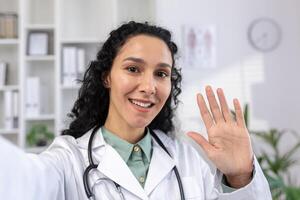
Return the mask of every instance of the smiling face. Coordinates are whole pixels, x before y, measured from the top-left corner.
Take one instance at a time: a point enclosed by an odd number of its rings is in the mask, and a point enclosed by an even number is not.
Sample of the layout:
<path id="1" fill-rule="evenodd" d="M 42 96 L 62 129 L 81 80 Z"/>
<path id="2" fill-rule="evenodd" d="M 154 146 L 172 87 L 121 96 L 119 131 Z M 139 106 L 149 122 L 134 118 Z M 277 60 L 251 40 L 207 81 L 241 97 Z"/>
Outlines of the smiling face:
<path id="1" fill-rule="evenodd" d="M 170 94 L 171 88 L 171 80 L 172 62 L 173 64 L 171 53 L 167 45 L 160 39 L 156 37 L 144 35 L 138 35 L 131 38 L 122 46 L 114 60 L 111 70 L 106 79 L 106 84 L 109 89 L 110 97 L 109 110 L 105 126 L 115 132 L 122 131 L 143 132 L 144 128 L 150 124 L 151 122 L 161 110 Z"/>

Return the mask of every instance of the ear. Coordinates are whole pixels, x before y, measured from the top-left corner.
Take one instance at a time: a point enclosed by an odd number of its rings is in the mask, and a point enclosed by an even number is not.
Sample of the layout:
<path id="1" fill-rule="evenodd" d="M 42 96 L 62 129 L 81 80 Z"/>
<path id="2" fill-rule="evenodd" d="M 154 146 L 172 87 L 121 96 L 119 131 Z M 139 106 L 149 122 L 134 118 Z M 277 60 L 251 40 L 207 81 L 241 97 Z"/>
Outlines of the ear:
<path id="1" fill-rule="evenodd" d="M 102 76 L 101 78 L 102 80 L 103 86 L 106 88 L 110 88 L 111 78 L 110 77 L 110 73 L 109 72 L 105 72 Z"/>

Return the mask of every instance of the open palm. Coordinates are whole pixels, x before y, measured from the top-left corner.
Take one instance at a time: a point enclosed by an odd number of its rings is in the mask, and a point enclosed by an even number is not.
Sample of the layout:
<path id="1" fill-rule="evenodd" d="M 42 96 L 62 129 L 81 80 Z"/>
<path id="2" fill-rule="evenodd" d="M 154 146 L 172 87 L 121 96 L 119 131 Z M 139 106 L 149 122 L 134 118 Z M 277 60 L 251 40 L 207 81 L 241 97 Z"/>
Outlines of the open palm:
<path id="1" fill-rule="evenodd" d="M 244 121 L 243 114 L 239 101 L 236 99 L 233 100 L 234 107 L 236 114 L 236 119 L 233 119 L 231 114 L 222 89 L 217 89 L 217 93 L 220 105 L 218 104 L 211 86 L 206 86 L 206 94 L 210 110 L 208 108 L 205 102 L 204 97 L 200 94 L 197 95 L 197 101 L 200 111 L 203 120 L 208 134 L 208 141 L 200 134 L 193 132 L 189 132 L 188 135 L 194 139 L 203 149 L 208 157 L 225 176 L 230 184 L 235 187 L 241 187 L 245 185 L 250 181 L 253 168 L 253 154 L 250 137 Z"/>

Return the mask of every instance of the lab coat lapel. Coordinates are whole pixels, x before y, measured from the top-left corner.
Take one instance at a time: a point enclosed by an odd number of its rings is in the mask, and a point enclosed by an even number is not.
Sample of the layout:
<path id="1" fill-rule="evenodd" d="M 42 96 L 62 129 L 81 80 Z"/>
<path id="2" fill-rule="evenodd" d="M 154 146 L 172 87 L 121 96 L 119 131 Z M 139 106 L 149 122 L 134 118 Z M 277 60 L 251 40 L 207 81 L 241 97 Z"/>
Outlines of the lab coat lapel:
<path id="1" fill-rule="evenodd" d="M 114 181 L 121 186 L 127 190 L 131 192 L 137 196 L 142 199 L 148 199 L 148 198 L 145 192 L 137 180 L 128 167 L 125 162 L 117 152 L 110 145 L 106 145 L 104 150 L 105 152 L 102 157 L 100 161 L 99 160 L 98 170 L 102 173 L 107 177 Z"/>
<path id="2" fill-rule="evenodd" d="M 157 142 L 153 139 L 153 151 L 151 160 L 145 185 L 146 186 L 144 188 L 148 196 L 149 195 L 163 179 L 171 172 L 175 165 L 175 161 L 161 148 Z"/>
<path id="3" fill-rule="evenodd" d="M 115 149 L 106 143 L 102 135 L 102 129 L 99 129 L 98 133 L 94 135 L 94 140 L 92 144 L 93 157 L 95 161 L 98 165 L 97 169 L 104 175 L 114 181 L 122 187 L 144 200 L 148 199 L 147 195 L 141 186 L 124 161 Z M 86 150 L 84 154 L 86 158 L 86 163 L 88 163 L 88 159 L 87 155 L 88 143 L 92 130 L 81 137 L 82 138 L 77 139 L 78 145 L 82 148 Z"/>

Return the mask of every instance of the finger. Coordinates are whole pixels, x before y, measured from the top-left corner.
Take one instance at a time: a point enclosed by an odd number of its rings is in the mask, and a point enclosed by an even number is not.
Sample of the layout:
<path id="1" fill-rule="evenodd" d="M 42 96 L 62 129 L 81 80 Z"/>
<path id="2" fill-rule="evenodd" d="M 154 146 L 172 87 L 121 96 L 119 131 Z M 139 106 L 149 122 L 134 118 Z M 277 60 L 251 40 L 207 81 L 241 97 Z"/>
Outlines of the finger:
<path id="1" fill-rule="evenodd" d="M 223 91 L 221 88 L 218 88 L 217 91 L 218 98 L 220 103 L 222 113 L 224 118 L 226 122 L 233 122 L 233 119 L 232 119 L 230 111 Z"/>
<path id="2" fill-rule="evenodd" d="M 235 111 L 236 115 L 236 119 L 238 126 L 246 127 L 245 126 L 245 122 L 242 109 L 241 108 L 240 104 L 238 100 L 238 99 L 235 98 L 233 101 Z"/>
<path id="3" fill-rule="evenodd" d="M 197 96 L 197 100 L 198 106 L 199 107 L 201 116 L 207 130 L 213 126 L 214 122 L 213 124 L 213 119 L 206 105 L 204 98 L 202 94 L 198 94 Z"/>
<path id="4" fill-rule="evenodd" d="M 188 132 L 187 135 L 192 138 L 195 142 L 199 144 L 207 155 L 210 155 L 212 151 L 213 153 L 214 148 L 201 134 L 194 132 Z"/>
<path id="5" fill-rule="evenodd" d="M 207 86 L 206 89 L 206 93 L 210 108 L 211 111 L 214 119 L 216 123 L 220 122 L 224 122 L 224 120 L 223 116 L 221 112 L 218 104 L 213 91 L 211 87 L 212 86 Z"/>

